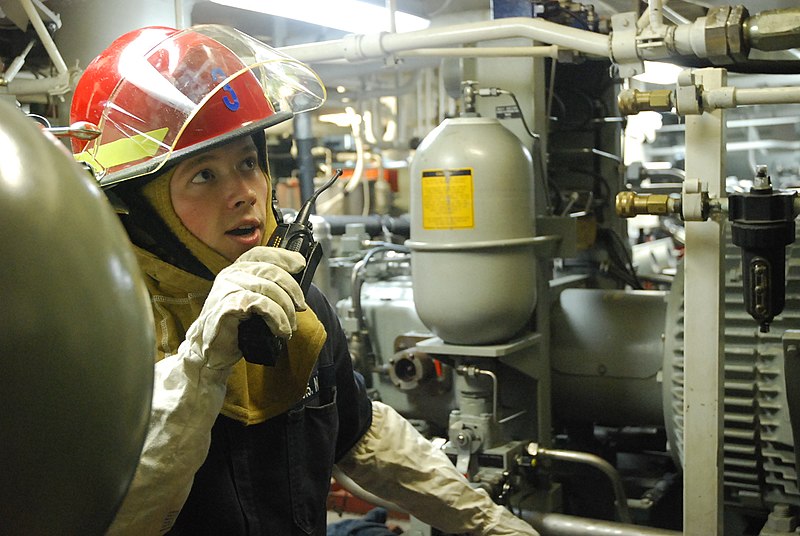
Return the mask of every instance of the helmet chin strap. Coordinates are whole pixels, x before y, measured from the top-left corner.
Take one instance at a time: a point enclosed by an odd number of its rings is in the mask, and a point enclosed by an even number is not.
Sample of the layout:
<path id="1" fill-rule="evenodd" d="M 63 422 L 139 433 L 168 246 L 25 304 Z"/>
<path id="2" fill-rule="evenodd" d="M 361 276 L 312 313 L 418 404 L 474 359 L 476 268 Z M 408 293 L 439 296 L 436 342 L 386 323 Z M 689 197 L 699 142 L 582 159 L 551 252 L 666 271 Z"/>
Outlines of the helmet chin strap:
<path id="1" fill-rule="evenodd" d="M 283 217 L 280 211 L 277 200 L 276 188 L 274 186 L 272 189 L 272 199 L 271 208 L 272 212 L 277 224 L 282 223 Z"/>
<path id="2" fill-rule="evenodd" d="M 266 134 L 264 130 L 257 130 L 250 135 L 256 147 L 259 165 L 265 173 L 271 187 L 271 197 L 270 208 L 275 221 L 275 226 L 283 222 L 283 217 L 277 203 L 276 186 L 272 181 L 272 176 L 270 172 L 266 140 Z M 274 226 L 265 233 L 264 243 L 265 245 L 274 228 Z"/>

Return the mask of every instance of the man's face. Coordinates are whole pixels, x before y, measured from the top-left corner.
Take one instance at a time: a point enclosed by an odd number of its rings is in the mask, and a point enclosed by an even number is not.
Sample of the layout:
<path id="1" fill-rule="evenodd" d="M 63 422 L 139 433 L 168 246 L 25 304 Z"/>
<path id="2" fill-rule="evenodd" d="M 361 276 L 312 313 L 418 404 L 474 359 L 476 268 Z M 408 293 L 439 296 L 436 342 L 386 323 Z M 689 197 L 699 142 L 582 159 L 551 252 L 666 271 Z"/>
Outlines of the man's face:
<path id="1" fill-rule="evenodd" d="M 170 183 L 170 196 L 175 212 L 189 231 L 204 243 L 232 262 L 247 250 L 260 244 L 265 230 L 269 192 L 266 176 L 258 164 L 256 148 L 252 139 L 246 136 L 223 146 L 183 161 L 176 168 Z"/>

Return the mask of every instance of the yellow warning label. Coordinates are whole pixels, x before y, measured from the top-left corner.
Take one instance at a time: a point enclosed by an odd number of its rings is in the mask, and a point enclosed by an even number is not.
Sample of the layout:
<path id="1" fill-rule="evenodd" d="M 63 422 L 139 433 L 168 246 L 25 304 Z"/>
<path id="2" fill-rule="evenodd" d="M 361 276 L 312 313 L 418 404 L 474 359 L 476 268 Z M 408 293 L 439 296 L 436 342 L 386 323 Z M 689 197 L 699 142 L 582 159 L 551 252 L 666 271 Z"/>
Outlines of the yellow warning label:
<path id="1" fill-rule="evenodd" d="M 442 169 L 424 170 L 421 177 L 422 215 L 423 228 L 430 230 L 459 229 L 468 229 L 474 226 L 473 171 L 470 167 L 461 169 Z"/>

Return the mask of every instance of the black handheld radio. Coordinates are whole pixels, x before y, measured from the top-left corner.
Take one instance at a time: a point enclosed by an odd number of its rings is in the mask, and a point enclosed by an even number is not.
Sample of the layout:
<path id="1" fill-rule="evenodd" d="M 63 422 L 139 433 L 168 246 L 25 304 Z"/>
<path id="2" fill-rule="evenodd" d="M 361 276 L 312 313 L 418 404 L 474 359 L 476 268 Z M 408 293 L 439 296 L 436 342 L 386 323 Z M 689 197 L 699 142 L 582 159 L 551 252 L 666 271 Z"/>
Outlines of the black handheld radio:
<path id="1" fill-rule="evenodd" d="M 306 266 L 301 272 L 292 275 L 306 295 L 316 269 L 323 255 L 322 247 L 313 239 L 313 227 L 310 222 L 311 210 L 318 196 L 337 181 L 343 171 L 338 168 L 333 177 L 313 193 L 311 197 L 304 203 L 293 222 L 289 223 L 280 222 L 268 241 L 266 246 L 282 248 L 301 253 L 306 261 Z M 238 324 L 238 345 L 245 359 L 252 363 L 273 366 L 277 357 L 283 354 L 286 346 L 286 340 L 271 333 L 265 322 L 256 314 Z"/>

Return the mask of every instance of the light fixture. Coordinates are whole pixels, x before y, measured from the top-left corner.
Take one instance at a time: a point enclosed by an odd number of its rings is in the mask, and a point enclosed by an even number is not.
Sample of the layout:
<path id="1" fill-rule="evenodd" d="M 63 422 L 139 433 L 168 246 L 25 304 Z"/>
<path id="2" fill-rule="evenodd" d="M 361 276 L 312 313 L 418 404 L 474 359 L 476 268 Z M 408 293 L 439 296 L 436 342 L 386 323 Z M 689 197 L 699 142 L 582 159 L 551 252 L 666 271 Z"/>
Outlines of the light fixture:
<path id="1" fill-rule="evenodd" d="M 677 83 L 678 76 L 684 67 L 668 63 L 662 62 L 644 61 L 645 72 L 641 74 L 636 75 L 632 78 L 641 82 L 650 83 L 660 85 L 673 85 Z"/>
<path id="2" fill-rule="evenodd" d="M 389 13 L 385 7 L 358 0 L 211 0 L 218 4 L 291 19 L 336 29 L 351 33 L 372 33 L 390 30 Z M 426 19 L 403 12 L 395 11 L 396 30 L 400 32 L 414 31 L 427 28 L 430 22 Z"/>
<path id="3" fill-rule="evenodd" d="M 362 119 L 360 115 L 356 114 L 352 108 L 348 107 L 347 112 L 343 112 L 324 114 L 319 115 L 318 119 L 322 122 L 332 123 L 333 124 L 340 127 L 346 127 L 351 128 L 354 123 L 360 123 Z"/>

